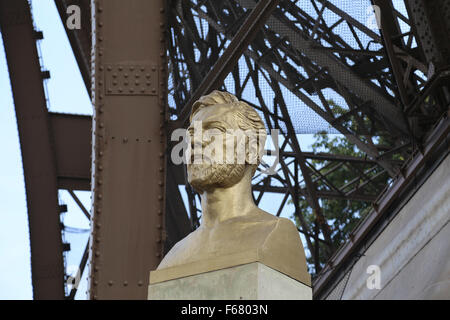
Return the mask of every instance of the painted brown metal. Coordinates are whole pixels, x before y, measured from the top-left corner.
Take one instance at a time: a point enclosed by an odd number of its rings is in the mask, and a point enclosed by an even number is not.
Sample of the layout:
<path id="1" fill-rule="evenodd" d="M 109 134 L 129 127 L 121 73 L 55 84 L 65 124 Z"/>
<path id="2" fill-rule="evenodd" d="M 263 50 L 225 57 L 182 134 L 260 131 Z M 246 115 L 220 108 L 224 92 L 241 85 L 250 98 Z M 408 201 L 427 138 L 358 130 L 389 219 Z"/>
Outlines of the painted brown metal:
<path id="1" fill-rule="evenodd" d="M 89 295 L 91 299 L 146 299 L 150 270 L 155 269 L 162 257 L 164 244 L 165 165 L 166 161 L 165 146 L 166 74 L 165 27 L 165 1 L 130 0 L 101 0 L 91 2 L 92 12 L 93 63 L 92 68 L 92 96 L 95 107 L 93 122 L 92 187 L 93 206 L 90 257 L 90 282 Z"/>
<path id="2" fill-rule="evenodd" d="M 6 54 L 14 100 L 21 147 L 27 200 L 30 238 L 33 293 L 34 299 L 64 299 L 64 272 L 62 252 L 62 244 L 58 206 L 56 164 L 50 130 L 50 123 L 47 110 L 42 78 L 29 4 L 27 0 L 18 0 L 14 1 L 0 0 L 0 24 Z"/>
<path id="3" fill-rule="evenodd" d="M 91 136 L 92 118 L 89 116 L 55 113 L 49 113 L 51 131 L 56 159 L 56 165 L 58 188 L 62 189 L 85 190 L 90 190 L 91 145 Z"/>

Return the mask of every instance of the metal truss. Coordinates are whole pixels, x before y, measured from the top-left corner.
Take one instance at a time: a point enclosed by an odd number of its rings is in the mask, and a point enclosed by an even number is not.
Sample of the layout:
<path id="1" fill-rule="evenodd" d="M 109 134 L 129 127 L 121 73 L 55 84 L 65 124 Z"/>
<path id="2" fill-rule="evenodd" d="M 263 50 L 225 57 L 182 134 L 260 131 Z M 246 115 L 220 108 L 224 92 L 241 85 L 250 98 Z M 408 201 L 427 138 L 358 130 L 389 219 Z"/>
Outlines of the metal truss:
<path id="1" fill-rule="evenodd" d="M 414 110 L 422 120 L 420 124 L 409 117 L 411 109 L 410 101 L 425 101 L 428 67 L 412 45 L 414 36 L 413 29 L 405 34 L 392 33 L 384 27 L 382 36 L 328 1 L 321 0 L 299 1 L 281 1 L 251 42 L 241 36 L 242 26 L 255 7 L 261 4 L 251 0 L 203 1 L 172 1 L 168 15 L 170 39 L 168 46 L 169 68 L 169 102 L 172 119 L 177 126 L 184 126 L 184 117 L 192 102 L 192 96 L 197 96 L 203 80 L 209 77 L 219 68 L 215 63 L 220 57 L 234 54 L 232 43 L 241 41 L 242 55 L 237 62 L 226 66 L 229 77 L 217 86 L 234 94 L 259 110 L 269 129 L 279 129 L 281 143 L 277 169 L 275 175 L 264 175 L 261 167 L 253 179 L 253 188 L 258 194 L 255 199 L 258 204 L 265 192 L 279 193 L 285 195 L 276 214 L 279 215 L 289 199 L 296 209 L 293 213 L 300 225 L 299 231 L 303 235 L 316 272 L 322 268 L 319 262 L 319 255 L 330 256 L 335 249 L 332 244 L 331 235 L 335 230 L 327 221 L 323 206 L 325 199 L 340 199 L 373 203 L 387 184 L 396 178 L 403 162 L 420 143 L 424 133 L 447 107 L 442 104 L 432 112 L 425 106 L 422 114 L 416 106 Z M 360 157 L 337 154 L 312 154 L 301 151 L 292 117 L 293 107 L 288 105 L 287 95 L 292 95 L 312 110 L 328 124 L 329 130 L 342 134 L 359 152 Z M 187 186 L 191 219 L 196 228 L 200 210 L 196 205 L 194 192 Z M 305 220 L 304 213 L 299 206 L 299 199 L 305 199 L 315 215 L 312 231 Z M 326 177 L 334 172 L 340 172 L 348 177 L 342 185 L 335 185 Z M 392 16 L 387 19 L 399 28 L 399 20 L 410 22 L 390 4 Z M 349 30 L 344 36 L 334 30 L 343 25 Z M 402 99 L 405 90 L 410 100 Z M 389 36 L 398 41 L 385 41 Z"/>

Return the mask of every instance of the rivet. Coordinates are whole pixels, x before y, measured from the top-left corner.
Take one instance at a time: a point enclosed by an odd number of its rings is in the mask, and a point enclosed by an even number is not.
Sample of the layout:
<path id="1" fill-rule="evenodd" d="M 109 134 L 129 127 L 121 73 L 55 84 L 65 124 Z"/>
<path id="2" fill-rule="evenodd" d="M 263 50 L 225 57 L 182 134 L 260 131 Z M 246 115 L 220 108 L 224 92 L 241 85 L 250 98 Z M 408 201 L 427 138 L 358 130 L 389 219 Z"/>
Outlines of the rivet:
<path id="1" fill-rule="evenodd" d="M 100 241 L 100 239 L 99 238 L 95 238 L 95 242 L 99 243 Z"/>
<path id="2" fill-rule="evenodd" d="M 128 81 L 125 81 L 124 84 L 125 85 L 127 86 L 129 83 Z"/>
<path id="3" fill-rule="evenodd" d="M 145 70 L 145 67 L 141 66 L 140 70 L 143 71 Z"/>
<path id="4" fill-rule="evenodd" d="M 113 85 L 117 85 L 117 81 L 114 80 L 113 83 Z"/>
<path id="5" fill-rule="evenodd" d="M 112 76 L 114 77 L 112 78 L 116 78 L 117 76 L 117 74 L 115 72 Z"/>
<path id="6" fill-rule="evenodd" d="M 158 197 L 159 202 L 160 201 L 164 200 L 163 199 L 163 198 L 160 194 Z M 158 229 L 160 227 L 159 225 Z"/>
<path id="7" fill-rule="evenodd" d="M 103 71 L 104 67 L 103 69 L 103 66 L 100 66 L 99 69 L 101 71 Z"/>
<path id="8" fill-rule="evenodd" d="M 143 86 L 141 89 L 141 92 L 145 92 L 145 88 Z"/>
<path id="9" fill-rule="evenodd" d="M 137 85 L 139 85 L 139 80 L 136 80 L 135 83 Z"/>
<path id="10" fill-rule="evenodd" d="M 96 251 L 95 254 L 96 257 L 99 257 L 100 256 L 100 252 L 98 251 Z"/>
<path id="11" fill-rule="evenodd" d="M 99 171 L 102 171 L 103 170 L 103 166 L 101 165 L 99 165 L 98 168 Z"/>
<path id="12" fill-rule="evenodd" d="M 102 128 L 104 127 L 104 123 L 102 122 L 100 122 L 99 127 Z"/>
<path id="13" fill-rule="evenodd" d="M 160 258 L 158 257 L 161 257 L 161 255 L 162 254 L 158 253 L 157 252 L 156 257 Z"/>
<path id="14" fill-rule="evenodd" d="M 158 210 L 158 215 L 162 215 L 162 210 Z"/>
<path id="15" fill-rule="evenodd" d="M 163 186 L 163 182 L 161 181 L 159 181 L 158 184 L 159 186 Z"/>
<path id="16" fill-rule="evenodd" d="M 130 71 L 133 71 L 134 69 L 133 65 L 132 67 L 131 65 L 129 68 Z"/>
<path id="17" fill-rule="evenodd" d="M 101 208 L 97 208 L 96 211 L 99 215 L 101 212 Z"/>
<path id="18" fill-rule="evenodd" d="M 109 286 L 112 286 L 113 285 L 113 281 L 111 280 L 109 280 L 108 283 Z"/>
<path id="19" fill-rule="evenodd" d="M 99 271 L 99 267 L 97 266 L 95 266 L 94 269 L 94 271 Z"/>
<path id="20" fill-rule="evenodd" d="M 99 200 L 102 199 L 102 195 L 100 193 L 97 197 Z"/>
<path id="21" fill-rule="evenodd" d="M 162 21 L 160 24 L 161 29 L 163 26 L 164 28 L 164 23 Z"/>
<path id="22" fill-rule="evenodd" d="M 129 92 L 134 92 L 134 90 L 135 89 L 131 88 L 130 87 Z"/>
<path id="23" fill-rule="evenodd" d="M 143 281 L 141 279 L 138 283 L 138 286 L 142 286 L 143 285 Z"/>
<path id="24" fill-rule="evenodd" d="M 128 138 L 123 138 L 123 142 L 126 143 L 128 142 Z"/>
<path id="25" fill-rule="evenodd" d="M 128 281 L 124 281 L 123 284 L 125 286 L 129 285 L 128 284 Z"/>
<path id="26" fill-rule="evenodd" d="M 103 107 L 100 107 L 99 109 L 99 113 L 103 113 L 104 111 Z"/>
<path id="27" fill-rule="evenodd" d="M 164 72 L 165 68 L 164 70 L 164 67 L 161 67 L 160 70 L 162 72 Z"/>
<path id="28" fill-rule="evenodd" d="M 98 298 L 97 294 L 96 296 L 95 294 L 93 297 L 94 300 L 97 300 Z"/>
<path id="29" fill-rule="evenodd" d="M 98 7 L 98 12 L 102 12 L 103 10 L 103 8 L 102 7 Z"/>
<path id="30" fill-rule="evenodd" d="M 152 66 L 152 71 L 156 71 L 156 67 L 154 66 Z"/>
<path id="31" fill-rule="evenodd" d="M 103 99 L 103 95 L 99 95 L 99 98 L 100 100 Z"/>
<path id="32" fill-rule="evenodd" d="M 98 39 L 100 42 L 103 41 L 103 37 L 99 37 Z"/>
<path id="33" fill-rule="evenodd" d="M 101 27 L 103 26 L 103 23 L 102 22 L 98 22 L 98 26 Z"/>
<path id="34" fill-rule="evenodd" d="M 159 136 L 163 136 L 164 134 L 165 133 L 161 130 L 159 134 L 161 135 Z"/>
<path id="35" fill-rule="evenodd" d="M 164 52 L 160 52 L 160 56 L 163 57 L 164 57 L 165 53 Z"/>
<path id="36" fill-rule="evenodd" d="M 121 87 L 119 87 L 118 90 L 120 92 L 122 92 L 123 91 Z"/>
<path id="37" fill-rule="evenodd" d="M 111 93 L 112 91 L 112 89 L 110 88 L 108 88 L 108 92 Z"/>
<path id="38" fill-rule="evenodd" d="M 164 114 L 164 110 L 162 108 L 160 111 L 161 116 L 162 115 Z"/>
<path id="39" fill-rule="evenodd" d="M 128 74 L 126 72 L 124 75 L 125 78 L 128 78 Z"/>
<path id="40" fill-rule="evenodd" d="M 102 79 L 101 81 L 100 79 L 98 82 L 99 85 L 102 85 L 103 83 Z"/>
<path id="41" fill-rule="evenodd" d="M 160 159 L 161 158 L 165 155 L 161 152 L 159 154 Z"/>
<path id="42" fill-rule="evenodd" d="M 159 171 L 162 172 L 164 171 L 163 167 L 159 167 Z"/>
<path id="43" fill-rule="evenodd" d="M 121 67 L 120 65 L 118 68 L 119 71 L 122 71 L 123 69 L 122 65 Z"/>
<path id="44" fill-rule="evenodd" d="M 96 228 L 100 228 L 101 226 L 100 222 L 99 224 L 98 222 L 96 225 Z"/>
<path id="45" fill-rule="evenodd" d="M 150 78 L 150 74 L 148 72 L 146 75 L 146 78 Z"/>
<path id="46" fill-rule="evenodd" d="M 160 13 L 164 13 L 164 8 L 162 6 L 160 9 Z"/>

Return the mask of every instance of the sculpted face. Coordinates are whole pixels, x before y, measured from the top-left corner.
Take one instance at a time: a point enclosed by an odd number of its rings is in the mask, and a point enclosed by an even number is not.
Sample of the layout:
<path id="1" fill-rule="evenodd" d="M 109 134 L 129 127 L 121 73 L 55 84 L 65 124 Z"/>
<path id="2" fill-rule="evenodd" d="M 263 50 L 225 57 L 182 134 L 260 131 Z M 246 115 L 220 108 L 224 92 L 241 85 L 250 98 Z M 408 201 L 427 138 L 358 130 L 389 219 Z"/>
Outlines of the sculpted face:
<path id="1" fill-rule="evenodd" d="M 219 187 L 229 187 L 237 183 L 242 179 L 246 166 L 245 162 L 239 162 L 237 158 L 237 146 L 239 143 L 234 135 L 230 133 L 238 129 L 234 113 L 234 109 L 228 104 L 216 104 L 200 110 L 195 114 L 188 129 L 189 134 L 188 141 L 190 145 L 188 149 L 187 155 L 190 159 L 187 165 L 188 182 L 199 192 Z M 227 146 L 233 146 L 233 151 L 230 158 L 230 153 L 227 154 Z"/>

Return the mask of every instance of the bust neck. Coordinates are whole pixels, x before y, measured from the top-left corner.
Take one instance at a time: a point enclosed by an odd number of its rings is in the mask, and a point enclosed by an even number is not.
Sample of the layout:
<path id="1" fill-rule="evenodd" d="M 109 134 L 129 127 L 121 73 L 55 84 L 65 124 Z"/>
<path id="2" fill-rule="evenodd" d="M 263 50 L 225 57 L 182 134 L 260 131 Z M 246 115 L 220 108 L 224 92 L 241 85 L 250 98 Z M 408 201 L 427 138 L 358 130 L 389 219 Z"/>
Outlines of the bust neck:
<path id="1" fill-rule="evenodd" d="M 246 216 L 258 209 L 253 200 L 251 188 L 252 168 L 249 167 L 245 170 L 243 178 L 239 182 L 232 186 L 227 188 L 216 188 L 208 191 L 204 191 L 201 196 L 202 214 L 202 226 L 207 228 L 212 227 L 226 220 L 242 216 Z"/>

